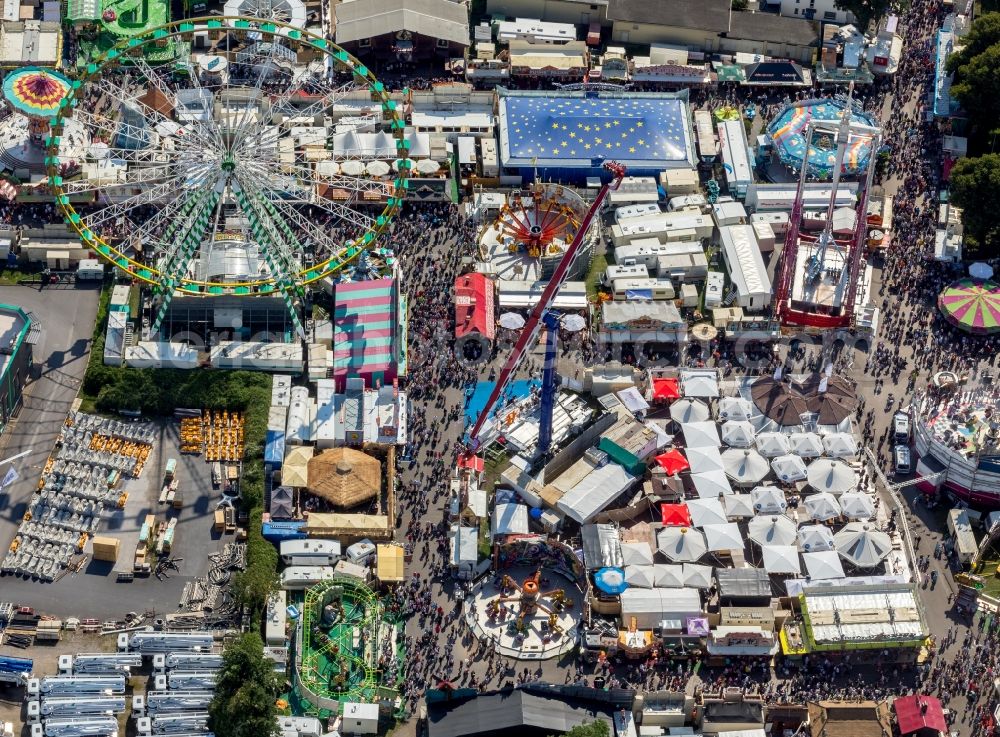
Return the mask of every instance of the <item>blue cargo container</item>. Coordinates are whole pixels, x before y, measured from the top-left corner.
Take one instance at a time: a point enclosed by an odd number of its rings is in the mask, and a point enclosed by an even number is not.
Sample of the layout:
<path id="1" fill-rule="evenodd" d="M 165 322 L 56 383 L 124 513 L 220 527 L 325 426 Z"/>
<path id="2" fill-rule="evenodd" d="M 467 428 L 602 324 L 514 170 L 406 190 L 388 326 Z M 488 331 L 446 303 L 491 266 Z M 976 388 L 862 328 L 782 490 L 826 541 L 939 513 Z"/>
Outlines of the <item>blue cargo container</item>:
<path id="1" fill-rule="evenodd" d="M 281 467 L 284 455 L 285 443 L 284 432 L 269 430 L 266 434 L 264 459 L 266 464 L 273 470 Z"/>
<path id="2" fill-rule="evenodd" d="M 271 521 L 262 523 L 262 536 L 267 540 L 271 542 L 280 544 L 281 541 L 286 540 L 304 539 L 308 537 L 305 528 L 306 523 L 303 521 Z"/>

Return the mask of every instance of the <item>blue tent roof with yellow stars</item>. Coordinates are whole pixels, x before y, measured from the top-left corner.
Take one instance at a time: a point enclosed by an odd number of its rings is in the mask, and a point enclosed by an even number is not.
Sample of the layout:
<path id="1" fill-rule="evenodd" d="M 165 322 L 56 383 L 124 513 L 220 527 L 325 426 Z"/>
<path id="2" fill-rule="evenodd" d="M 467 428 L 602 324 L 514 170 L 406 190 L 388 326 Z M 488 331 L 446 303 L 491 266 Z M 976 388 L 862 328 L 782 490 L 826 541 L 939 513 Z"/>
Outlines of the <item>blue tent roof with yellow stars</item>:
<path id="1" fill-rule="evenodd" d="M 500 127 L 501 161 L 504 166 L 573 167 L 593 167 L 597 159 L 618 160 L 634 168 L 669 168 L 693 166 L 690 125 L 686 100 L 671 93 L 576 93 L 572 92 L 520 93 L 506 91 L 500 97 Z"/>

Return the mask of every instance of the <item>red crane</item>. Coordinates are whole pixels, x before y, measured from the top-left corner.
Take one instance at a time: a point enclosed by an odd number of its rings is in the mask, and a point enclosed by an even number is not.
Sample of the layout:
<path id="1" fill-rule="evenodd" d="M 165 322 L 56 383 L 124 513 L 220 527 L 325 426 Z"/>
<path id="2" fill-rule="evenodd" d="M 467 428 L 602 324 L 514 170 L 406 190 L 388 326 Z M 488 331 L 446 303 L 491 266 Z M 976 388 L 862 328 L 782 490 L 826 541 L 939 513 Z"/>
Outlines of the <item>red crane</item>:
<path id="1" fill-rule="evenodd" d="M 626 165 L 611 160 L 603 165 L 611 174 L 611 180 L 602 186 L 582 222 L 573 240 L 565 252 L 522 329 L 515 345 L 500 373 L 493 389 L 466 439 L 466 445 L 472 453 L 479 448 L 479 435 L 487 419 L 513 377 L 516 370 L 529 348 L 536 340 L 542 324 L 542 317 L 549 308 L 560 288 L 566 280 L 569 270 L 578 254 L 590 227 L 610 191 L 617 188 L 626 173 Z"/>

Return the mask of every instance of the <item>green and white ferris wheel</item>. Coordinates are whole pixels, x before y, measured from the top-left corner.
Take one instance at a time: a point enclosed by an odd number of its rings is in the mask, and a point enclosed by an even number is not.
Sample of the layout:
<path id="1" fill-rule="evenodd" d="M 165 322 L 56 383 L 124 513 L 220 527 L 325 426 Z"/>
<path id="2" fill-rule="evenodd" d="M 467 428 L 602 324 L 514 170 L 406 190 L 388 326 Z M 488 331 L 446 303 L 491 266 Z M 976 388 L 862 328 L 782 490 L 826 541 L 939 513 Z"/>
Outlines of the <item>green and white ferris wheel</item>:
<path id="1" fill-rule="evenodd" d="M 299 336 L 304 333 L 296 305 L 308 284 L 337 276 L 359 260 L 378 262 L 392 255 L 377 242 L 401 207 L 412 162 L 402 112 L 384 87 L 364 64 L 325 38 L 273 20 L 238 17 L 213 17 L 171 23 L 122 42 L 82 69 L 50 124 L 46 160 L 50 187 L 68 223 L 96 254 L 154 290 L 153 333 L 159 328 L 172 296 L 263 295 L 283 297 Z M 182 44 L 194 50 L 176 63 L 150 66 L 148 45 Z"/>

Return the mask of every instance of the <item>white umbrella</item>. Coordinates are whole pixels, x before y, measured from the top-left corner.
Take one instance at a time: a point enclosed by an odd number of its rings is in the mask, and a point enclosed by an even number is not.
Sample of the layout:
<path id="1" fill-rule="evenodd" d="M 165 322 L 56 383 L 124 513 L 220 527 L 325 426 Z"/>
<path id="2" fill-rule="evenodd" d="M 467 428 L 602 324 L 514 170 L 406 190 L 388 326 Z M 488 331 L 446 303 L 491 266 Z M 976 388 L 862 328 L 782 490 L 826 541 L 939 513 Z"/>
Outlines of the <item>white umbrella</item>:
<path id="1" fill-rule="evenodd" d="M 769 466 L 766 459 L 754 450 L 748 449 L 730 449 L 723 452 L 722 457 L 726 473 L 737 485 L 749 485 L 759 483 L 769 472 Z"/>
<path id="2" fill-rule="evenodd" d="M 771 462 L 771 466 L 778 479 L 783 482 L 792 482 L 806 479 L 807 475 L 806 466 L 803 460 L 798 456 L 792 455 L 785 455 L 774 458 Z"/>
<path id="3" fill-rule="evenodd" d="M 807 552 L 802 554 L 802 558 L 805 562 L 808 575 L 812 580 L 823 580 L 845 578 L 845 573 L 839 555 L 834 551 L 821 551 L 819 552 Z"/>
<path id="4" fill-rule="evenodd" d="M 698 422 L 707 420 L 710 416 L 709 408 L 703 402 L 690 399 L 681 399 L 674 402 L 670 408 L 670 416 L 676 423 L 683 424 L 693 422 Z"/>
<path id="5" fill-rule="evenodd" d="M 366 170 L 369 175 L 379 177 L 388 175 L 391 170 L 389 164 L 384 161 L 376 160 L 369 162 L 366 166 Z"/>
<path id="6" fill-rule="evenodd" d="M 684 586 L 683 569 L 681 565 L 677 564 L 660 564 L 658 563 L 653 565 L 653 570 L 654 586 L 657 588 L 680 588 Z"/>
<path id="7" fill-rule="evenodd" d="M 423 159 L 418 162 L 416 166 L 417 171 L 422 174 L 433 174 L 437 172 L 441 169 L 441 165 L 436 161 L 429 159 Z"/>
<path id="8" fill-rule="evenodd" d="M 740 397 L 731 397 L 727 396 L 719 399 L 719 418 L 723 420 L 733 420 L 742 421 L 750 419 L 752 412 L 752 405 L 750 401 Z"/>
<path id="9" fill-rule="evenodd" d="M 792 545 L 767 545 L 762 548 L 763 562 L 766 572 L 774 574 L 802 574 L 797 549 Z"/>
<path id="10" fill-rule="evenodd" d="M 337 161 L 329 160 L 325 160 L 316 162 L 315 169 L 318 176 L 325 177 L 332 177 L 340 174 L 341 170 L 340 165 Z"/>
<path id="11" fill-rule="evenodd" d="M 707 551 L 707 545 L 703 534 L 699 531 L 692 528 L 678 527 L 667 527 L 657 532 L 657 541 L 658 549 L 671 560 L 678 562 L 697 562 Z"/>
<path id="12" fill-rule="evenodd" d="M 696 421 L 681 424 L 681 430 L 684 435 L 685 443 L 688 448 L 712 446 L 717 448 L 721 446 L 716 423 L 709 421 Z"/>
<path id="13" fill-rule="evenodd" d="M 858 568 L 872 568 L 878 565 L 891 551 L 891 541 L 889 535 L 878 530 L 866 523 L 858 522 L 850 522 L 833 537 L 838 554 L 845 560 Z"/>
<path id="14" fill-rule="evenodd" d="M 755 517 L 749 521 L 748 532 L 750 539 L 762 546 L 771 545 L 792 545 L 797 538 L 797 532 L 795 524 L 787 517 L 783 515 L 767 515 Z"/>
<path id="15" fill-rule="evenodd" d="M 745 448 L 749 448 L 753 445 L 754 435 L 754 429 L 752 425 L 749 421 L 741 420 L 731 420 L 724 423 L 721 428 L 721 438 L 724 443 L 732 447 Z"/>
<path id="16" fill-rule="evenodd" d="M 732 494 L 732 489 L 728 478 L 723 471 L 718 470 L 701 473 L 692 474 L 691 479 L 694 485 L 699 498 L 705 499 L 709 498 L 716 499 L 720 496 L 726 496 Z"/>
<path id="17" fill-rule="evenodd" d="M 99 160 L 107 158 L 110 154 L 110 149 L 107 143 L 100 141 L 94 141 L 88 148 L 88 155 L 95 159 Z"/>
<path id="18" fill-rule="evenodd" d="M 856 440 L 850 433 L 844 432 L 836 432 L 823 437 L 823 443 L 826 454 L 831 457 L 844 458 L 855 457 L 858 453 L 858 446 Z"/>
<path id="19" fill-rule="evenodd" d="M 846 492 L 840 498 L 840 504 L 843 510 L 844 516 L 856 520 L 868 520 L 875 516 L 875 506 L 871 498 L 866 493 L 854 491 L 856 492 Z"/>
<path id="20" fill-rule="evenodd" d="M 727 517 L 732 518 L 748 518 L 754 516 L 752 497 L 748 494 L 732 494 L 727 496 L 723 497 L 723 503 L 726 509 Z"/>
<path id="21" fill-rule="evenodd" d="M 651 565 L 653 562 L 653 554 L 649 544 L 645 542 L 628 542 L 621 544 L 622 564 L 626 566 L 635 565 Z"/>
<path id="22" fill-rule="evenodd" d="M 401 167 L 407 169 L 411 171 L 417 166 L 417 162 L 412 159 L 406 158 L 408 159 L 397 159 L 392 163 L 391 168 L 394 171 L 398 172 Z M 405 161 L 406 166 L 402 165 Z"/>
<path id="23" fill-rule="evenodd" d="M 790 448 L 787 436 L 779 432 L 770 431 L 758 434 L 755 439 L 758 451 L 766 457 L 772 458 L 788 454 Z"/>
<path id="24" fill-rule="evenodd" d="M 625 567 L 625 580 L 631 587 L 644 588 L 654 588 L 654 565 L 649 565 L 634 565 Z"/>
<path id="25" fill-rule="evenodd" d="M 719 392 L 718 382 L 715 377 L 704 374 L 682 374 L 681 379 L 682 390 L 685 397 L 719 397 Z"/>
<path id="26" fill-rule="evenodd" d="M 498 323 L 501 327 L 514 330 L 522 328 L 525 324 L 525 318 L 520 314 L 511 312 L 507 312 L 500 315 Z"/>
<path id="27" fill-rule="evenodd" d="M 704 447 L 689 447 L 685 449 L 685 454 L 688 460 L 691 473 L 704 473 L 712 471 L 723 471 L 725 467 L 723 463 L 721 454 L 718 448 L 713 446 L 708 446 Z"/>
<path id="28" fill-rule="evenodd" d="M 778 487 L 770 486 L 758 486 L 753 489 L 750 494 L 754 510 L 758 514 L 783 514 L 787 508 L 787 504 L 784 493 Z"/>
<path id="29" fill-rule="evenodd" d="M 856 487 L 858 480 L 858 474 L 846 464 L 839 460 L 822 458 L 816 460 L 809 465 L 807 476 L 809 484 L 818 491 L 828 491 L 834 493 L 842 493 Z"/>
<path id="30" fill-rule="evenodd" d="M 835 496 L 828 492 L 821 492 L 807 497 L 804 501 L 804 506 L 811 520 L 827 521 L 838 517 L 842 514 L 842 509 Z"/>
<path id="31" fill-rule="evenodd" d="M 727 520 L 722 503 L 716 498 L 700 498 L 687 501 L 687 506 L 693 525 L 699 527 L 703 527 L 710 524 L 726 524 Z"/>
<path id="32" fill-rule="evenodd" d="M 563 329 L 569 332 L 578 332 L 586 327 L 586 320 L 583 316 L 576 314 L 570 314 L 563 317 L 560 324 Z"/>
<path id="33" fill-rule="evenodd" d="M 683 580 L 684 586 L 706 589 L 711 587 L 713 570 L 711 566 L 688 563 L 683 563 Z"/>
<path id="34" fill-rule="evenodd" d="M 818 434 L 809 432 L 802 432 L 798 433 L 793 433 L 788 437 L 791 453 L 804 458 L 816 458 L 822 455 L 824 451 L 824 446 L 821 438 Z"/>
<path id="35" fill-rule="evenodd" d="M 344 175 L 351 176 L 361 176 L 365 170 L 365 164 L 361 161 L 352 159 L 352 160 L 341 161 L 340 166 L 341 171 Z"/>
<path id="36" fill-rule="evenodd" d="M 981 262 L 977 262 L 970 265 L 969 270 L 970 276 L 977 279 L 991 279 L 994 273 L 994 269 L 986 263 Z"/>
<path id="37" fill-rule="evenodd" d="M 809 552 L 822 551 L 833 551 L 835 547 L 833 533 L 827 526 L 815 525 L 804 525 L 798 529 L 798 542 L 803 551 Z"/>
<path id="38" fill-rule="evenodd" d="M 723 524 L 714 524 L 706 525 L 703 530 L 707 544 L 708 550 L 714 552 L 719 551 L 744 550 L 744 540 L 737 523 L 728 522 Z"/>

